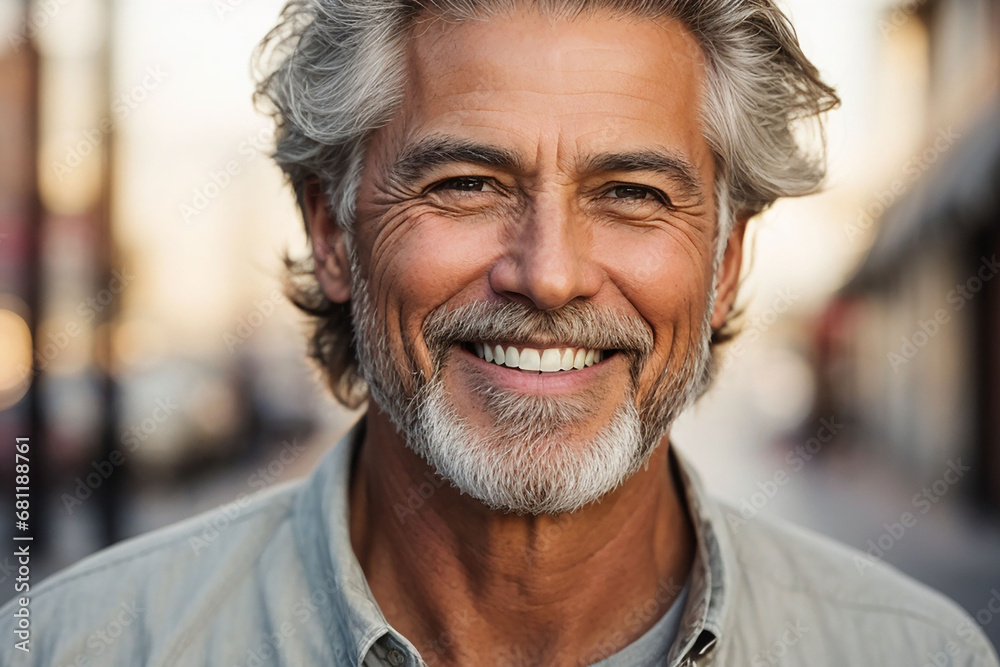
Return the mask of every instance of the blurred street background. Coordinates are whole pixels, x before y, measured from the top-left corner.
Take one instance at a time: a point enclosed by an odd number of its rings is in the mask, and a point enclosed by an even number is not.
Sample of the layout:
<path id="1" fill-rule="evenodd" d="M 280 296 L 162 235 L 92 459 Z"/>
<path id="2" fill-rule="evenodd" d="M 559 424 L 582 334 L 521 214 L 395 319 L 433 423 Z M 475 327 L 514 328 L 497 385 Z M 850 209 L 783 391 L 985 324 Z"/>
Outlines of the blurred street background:
<path id="1" fill-rule="evenodd" d="M 356 418 L 326 395 L 306 359 L 301 316 L 281 297 L 282 251 L 300 255 L 307 246 L 293 197 L 269 157 L 272 125 L 252 107 L 251 51 L 277 18 L 282 0 L 0 0 L 0 481 L 0 544 L 12 544 L 16 438 L 30 438 L 32 582 L 111 544 L 305 474 Z M 751 223 L 754 257 L 742 292 L 747 310 L 743 334 L 725 350 L 715 386 L 678 424 L 671 438 L 697 464 L 711 490 L 735 504 L 732 524 L 777 515 L 832 536 L 900 569 L 957 600 L 1000 647 L 1000 0 L 784 0 L 806 51 L 844 100 L 829 117 L 830 181 L 822 195 L 782 202 Z M 0 604 L 14 594 L 13 548 L 0 547 Z"/>

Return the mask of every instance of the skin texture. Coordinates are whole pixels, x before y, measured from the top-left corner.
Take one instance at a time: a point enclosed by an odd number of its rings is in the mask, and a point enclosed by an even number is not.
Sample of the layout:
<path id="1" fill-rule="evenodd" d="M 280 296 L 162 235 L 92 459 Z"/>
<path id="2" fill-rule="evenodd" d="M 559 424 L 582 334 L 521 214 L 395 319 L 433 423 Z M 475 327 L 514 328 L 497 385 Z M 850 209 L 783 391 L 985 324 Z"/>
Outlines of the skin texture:
<path id="1" fill-rule="evenodd" d="M 745 220 L 738 220 L 713 286 L 716 215 L 712 194 L 714 164 L 698 118 L 705 75 L 703 55 L 694 37 L 677 22 L 625 20 L 601 15 L 562 21 L 527 12 L 485 21 L 455 23 L 429 19 L 418 26 L 409 49 L 407 90 L 403 110 L 370 140 L 358 202 L 357 254 L 402 377 L 431 370 L 432 360 L 421 336 L 421 322 L 443 304 L 514 300 L 546 311 L 578 299 L 643 320 L 654 335 L 654 347 L 638 379 L 638 398 L 694 344 L 713 287 L 717 289 L 711 327 L 720 328 L 736 296 Z M 663 439 L 647 466 L 601 500 L 571 515 L 521 516 L 494 511 L 441 481 L 417 511 L 401 520 L 394 507 L 407 505 L 407 493 L 435 477 L 432 469 L 408 448 L 384 413 L 374 403 L 369 407 L 366 438 L 353 470 L 350 502 L 352 544 L 385 618 L 417 647 L 429 665 L 588 665 L 624 647 L 657 622 L 669 605 L 654 602 L 658 588 L 678 593 L 693 563 L 694 535 L 667 464 L 668 438 Z M 328 298 L 341 303 L 350 299 L 350 267 L 341 234 L 316 190 L 306 199 L 318 277 Z M 486 145 L 514 158 L 512 164 L 455 161 L 399 171 L 400 157 L 429 138 Z M 628 368 L 623 358 L 612 357 L 590 391 L 593 418 L 577 425 L 576 437 L 594 433 L 626 394 Z M 489 420 L 478 394 L 470 389 L 469 358 L 456 348 L 444 364 L 444 379 L 463 415 L 474 424 Z M 621 153 L 666 156 L 679 171 L 609 165 L 602 157 Z"/>

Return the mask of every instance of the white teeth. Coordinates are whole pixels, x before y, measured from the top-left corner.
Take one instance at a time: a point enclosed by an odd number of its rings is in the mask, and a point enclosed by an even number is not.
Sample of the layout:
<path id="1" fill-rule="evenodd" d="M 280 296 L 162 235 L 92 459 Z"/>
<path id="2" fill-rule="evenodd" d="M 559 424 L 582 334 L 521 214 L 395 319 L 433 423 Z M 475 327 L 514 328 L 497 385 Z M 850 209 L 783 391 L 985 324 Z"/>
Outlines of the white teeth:
<path id="1" fill-rule="evenodd" d="M 559 350 L 555 349 L 545 349 L 541 355 L 539 370 L 543 372 L 553 372 L 561 370 L 561 360 Z"/>
<path id="2" fill-rule="evenodd" d="M 540 355 L 538 351 L 532 348 L 527 348 L 520 352 L 518 366 L 521 370 L 532 371 L 536 371 L 540 370 Z"/>
<path id="3" fill-rule="evenodd" d="M 571 370 L 573 367 L 574 354 L 572 349 L 566 347 L 563 351 L 560 361 L 560 370 Z"/>
<path id="4" fill-rule="evenodd" d="M 573 370 L 581 370 L 605 359 L 603 350 L 575 348 L 549 348 L 541 350 L 533 348 L 524 348 L 520 350 L 513 346 L 489 345 L 475 341 L 471 346 L 479 357 L 495 364 L 527 371 L 544 372 L 555 372 Z"/>

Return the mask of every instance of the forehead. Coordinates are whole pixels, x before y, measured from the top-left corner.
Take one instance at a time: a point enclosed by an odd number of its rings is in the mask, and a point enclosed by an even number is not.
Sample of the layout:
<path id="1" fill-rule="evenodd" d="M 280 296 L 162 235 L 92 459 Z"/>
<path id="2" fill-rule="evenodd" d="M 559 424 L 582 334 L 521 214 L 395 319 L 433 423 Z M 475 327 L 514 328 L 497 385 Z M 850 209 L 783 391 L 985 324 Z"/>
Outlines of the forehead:
<path id="1" fill-rule="evenodd" d="M 702 166 L 709 152 L 703 138 L 700 114 L 705 75 L 704 56 L 696 38 L 678 21 L 671 19 L 616 18 L 599 13 L 568 19 L 545 16 L 529 9 L 508 15 L 480 20 L 453 21 L 426 19 L 416 24 L 408 53 L 407 90 L 402 118 L 408 138 L 440 133 L 513 148 L 531 162 L 577 157 L 582 154 L 660 146 L 685 153 L 693 163 Z"/>

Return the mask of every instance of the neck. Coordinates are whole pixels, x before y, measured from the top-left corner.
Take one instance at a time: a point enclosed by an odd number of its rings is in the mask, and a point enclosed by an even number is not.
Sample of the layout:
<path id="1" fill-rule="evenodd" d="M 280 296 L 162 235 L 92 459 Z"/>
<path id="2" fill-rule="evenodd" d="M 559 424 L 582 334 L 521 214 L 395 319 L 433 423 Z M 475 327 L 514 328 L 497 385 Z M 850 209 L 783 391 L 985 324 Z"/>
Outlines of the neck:
<path id="1" fill-rule="evenodd" d="M 625 647 L 656 623 L 677 596 L 690 571 L 694 550 L 693 530 L 668 464 L 668 437 L 655 449 L 649 464 L 608 495 L 570 515 L 521 516 L 494 511 L 449 485 L 404 444 L 389 420 L 373 403 L 367 416 L 366 433 L 352 476 L 349 507 L 352 545 L 375 597 L 389 624 L 410 640 L 429 664 L 589 665 Z"/>

